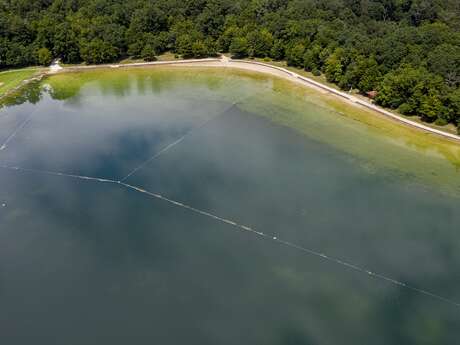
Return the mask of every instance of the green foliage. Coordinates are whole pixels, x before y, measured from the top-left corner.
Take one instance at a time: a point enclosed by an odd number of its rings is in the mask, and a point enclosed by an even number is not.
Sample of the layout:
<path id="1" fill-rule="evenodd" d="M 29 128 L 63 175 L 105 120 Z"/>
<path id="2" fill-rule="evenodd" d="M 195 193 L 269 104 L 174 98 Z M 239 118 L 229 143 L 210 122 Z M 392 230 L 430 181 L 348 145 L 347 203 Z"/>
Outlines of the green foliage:
<path id="1" fill-rule="evenodd" d="M 39 64 L 42 65 L 47 66 L 51 63 L 52 59 L 52 56 L 50 51 L 46 48 L 41 48 L 37 50 L 37 59 Z"/>
<path id="2" fill-rule="evenodd" d="M 312 72 L 313 75 L 316 76 L 320 76 L 321 74 L 320 70 L 316 69 L 313 69 Z"/>
<path id="3" fill-rule="evenodd" d="M 183 34 L 176 39 L 176 49 L 175 47 L 176 52 L 185 58 L 188 58 L 193 57 L 193 50 L 192 50 L 194 42 L 192 37 L 188 34 Z"/>
<path id="4" fill-rule="evenodd" d="M 248 52 L 249 56 L 254 57 L 264 57 L 269 56 L 273 45 L 273 37 L 271 33 L 265 29 L 259 30 L 255 30 L 250 32 L 247 36 L 248 48 Z"/>
<path id="5" fill-rule="evenodd" d="M 235 37 L 240 36 L 240 31 L 238 27 L 234 26 L 229 26 L 222 34 L 218 39 L 217 44 L 219 50 L 222 51 L 226 52 L 230 51 L 230 46 L 232 42 Z"/>
<path id="6" fill-rule="evenodd" d="M 444 111 L 443 104 L 441 100 L 440 95 L 436 90 L 430 90 L 428 95 L 425 94 L 420 97 L 420 102 L 419 106 L 414 113 L 421 115 L 425 120 L 433 121 L 437 119 L 435 118 L 443 119 Z"/>
<path id="7" fill-rule="evenodd" d="M 127 53 L 131 56 L 136 57 L 140 57 L 143 47 L 145 47 L 143 40 L 139 39 L 129 45 L 128 48 Z"/>
<path id="8" fill-rule="evenodd" d="M 8 40 L 0 38 L 0 68 L 5 67 L 18 67 L 36 64 L 37 57 L 34 45 L 24 46 L 23 44 L 15 42 L 9 42 Z"/>
<path id="9" fill-rule="evenodd" d="M 245 37 L 234 37 L 232 41 L 229 49 L 233 56 L 237 58 L 242 58 L 247 56 L 249 48 L 248 41 Z"/>
<path id="10" fill-rule="evenodd" d="M 298 43 L 287 49 L 286 54 L 286 58 L 288 65 L 292 66 L 301 67 L 303 66 L 304 60 L 305 47 L 302 43 Z"/>
<path id="11" fill-rule="evenodd" d="M 211 38 L 207 38 L 206 40 L 205 38 L 204 44 L 206 48 L 206 55 L 209 56 L 214 57 L 218 55 L 218 45 L 216 41 L 215 41 Z"/>
<path id="12" fill-rule="evenodd" d="M 320 52 L 321 54 L 321 48 L 319 45 L 315 45 L 308 49 L 307 49 L 304 55 L 303 60 L 304 67 L 307 71 L 311 71 L 320 69 L 321 65 Z"/>
<path id="13" fill-rule="evenodd" d="M 80 54 L 83 60 L 91 64 L 97 64 L 102 63 L 111 62 L 117 59 L 119 55 L 115 47 L 113 47 L 110 43 L 102 41 L 101 39 L 94 39 L 89 42 L 84 42 L 81 46 L 80 50 Z"/>
<path id="14" fill-rule="evenodd" d="M 360 70 L 361 74 L 360 74 L 358 83 L 354 86 L 363 92 L 366 92 L 376 90 L 382 79 L 382 74 L 380 69 L 374 57 L 372 56 L 368 58 L 361 60 Z"/>
<path id="15" fill-rule="evenodd" d="M 333 82 L 339 82 L 344 74 L 344 67 L 345 69 L 344 63 L 345 53 L 342 48 L 337 48 L 334 53 L 329 56 L 325 63 L 325 74 L 328 81 Z"/>
<path id="16" fill-rule="evenodd" d="M 281 60 L 284 58 L 285 50 L 284 44 L 282 40 L 275 40 L 270 51 L 270 57 L 274 59 L 275 60 Z"/>
<path id="17" fill-rule="evenodd" d="M 449 93 L 446 98 L 447 104 L 447 106 L 448 120 L 453 123 L 457 123 L 457 125 L 460 125 L 460 89 L 458 88 L 454 91 Z"/>
<path id="18" fill-rule="evenodd" d="M 436 118 L 435 124 L 439 126 L 444 126 L 448 124 L 447 120 L 443 118 L 438 118 L 437 120 Z"/>
<path id="19" fill-rule="evenodd" d="M 443 76 L 447 85 L 454 87 L 459 86 L 460 82 L 460 46 L 456 46 L 449 44 L 442 44 L 436 48 L 428 54 L 427 63 L 429 68 L 432 72 L 437 74 Z"/>
<path id="20" fill-rule="evenodd" d="M 150 44 L 146 44 L 148 45 L 145 45 L 141 52 L 141 58 L 145 60 L 146 61 L 154 61 L 156 60 L 156 56 L 155 49 Z"/>
<path id="21" fill-rule="evenodd" d="M 206 45 L 201 41 L 195 41 L 192 45 L 192 56 L 198 58 L 203 58 L 207 56 L 208 55 L 208 51 Z"/>
<path id="22" fill-rule="evenodd" d="M 357 89 L 362 93 L 378 90 L 377 102 L 409 114 L 416 114 L 429 121 L 440 119 L 456 124 L 460 119 L 459 97 L 460 77 L 460 21 L 458 1 L 450 0 L 190 0 L 130 0 L 0 0 L 0 69 L 49 63 L 49 56 L 61 58 L 65 63 L 103 63 L 113 61 L 129 55 L 151 60 L 163 52 L 170 51 L 183 58 L 214 56 L 221 52 L 230 52 L 236 57 L 269 57 L 275 60 L 285 59 L 289 65 L 304 68 L 317 74 L 324 73 L 329 81 L 336 83 L 343 89 Z"/>
<path id="23" fill-rule="evenodd" d="M 414 68 L 411 66 L 402 66 L 402 67 L 386 75 L 381 84 L 378 96 L 377 95 L 376 100 L 379 104 L 393 108 L 398 108 L 404 114 L 413 115 L 417 114 L 422 116 L 426 120 L 433 121 L 438 117 L 444 118 L 448 112 L 444 104 L 445 98 L 441 95 L 445 94 L 445 88 L 440 77 L 432 74 L 423 68 Z"/>
<path id="24" fill-rule="evenodd" d="M 54 57 L 60 57 L 64 63 L 75 63 L 81 61 L 80 52 L 80 45 L 78 41 L 76 32 L 72 28 L 69 22 L 64 22 L 57 25 L 53 37 L 53 42 L 52 49 Z"/>

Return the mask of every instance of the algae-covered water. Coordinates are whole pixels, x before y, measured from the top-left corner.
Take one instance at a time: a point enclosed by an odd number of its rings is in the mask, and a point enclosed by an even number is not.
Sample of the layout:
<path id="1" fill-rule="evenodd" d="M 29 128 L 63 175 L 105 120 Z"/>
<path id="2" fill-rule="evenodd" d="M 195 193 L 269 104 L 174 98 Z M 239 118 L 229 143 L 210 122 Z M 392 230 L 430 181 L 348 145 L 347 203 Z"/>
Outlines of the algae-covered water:
<path id="1" fill-rule="evenodd" d="M 0 341 L 6 344 L 392 344 L 455 344 L 460 334 L 460 216 L 460 145 L 409 129 L 332 98 L 273 77 L 228 69 L 164 68 L 103 70 L 55 75 L 13 97 L 0 111 L 0 252 Z"/>

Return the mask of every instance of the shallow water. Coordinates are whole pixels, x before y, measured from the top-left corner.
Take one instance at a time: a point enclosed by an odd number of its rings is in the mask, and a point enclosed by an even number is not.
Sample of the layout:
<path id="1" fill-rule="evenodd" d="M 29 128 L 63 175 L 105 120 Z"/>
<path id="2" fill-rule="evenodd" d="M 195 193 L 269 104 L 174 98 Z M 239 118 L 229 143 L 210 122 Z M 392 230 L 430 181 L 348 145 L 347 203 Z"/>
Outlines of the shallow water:
<path id="1" fill-rule="evenodd" d="M 294 89 L 282 92 L 279 80 L 229 71 L 159 69 L 62 75 L 44 81 L 54 89 L 43 93 L 35 104 L 28 103 L 0 109 L 0 142 L 6 145 L 0 153 L 0 310 L 0 337 L 6 344 L 180 344 L 454 344 L 460 334 L 460 258 L 460 178 L 455 145 L 442 142 L 427 149 L 428 142 L 417 142 L 409 136 L 390 136 L 386 130 L 342 116 L 312 93 L 304 94 Z M 175 204 L 119 184 L 118 180 L 180 203 Z M 54 172 L 114 180 L 106 182 L 54 174 Z M 263 237 L 244 228 L 264 233 Z"/>

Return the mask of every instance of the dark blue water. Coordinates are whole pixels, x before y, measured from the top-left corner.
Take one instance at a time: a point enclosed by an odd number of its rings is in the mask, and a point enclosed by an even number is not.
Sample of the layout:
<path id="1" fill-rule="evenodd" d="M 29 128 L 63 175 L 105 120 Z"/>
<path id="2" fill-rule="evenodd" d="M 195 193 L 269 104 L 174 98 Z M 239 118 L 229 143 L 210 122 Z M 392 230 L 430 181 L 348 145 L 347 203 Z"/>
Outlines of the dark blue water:
<path id="1" fill-rule="evenodd" d="M 413 344 L 455 344 L 460 334 L 460 308 L 453 303 L 460 301 L 460 199 L 414 183 L 390 171 L 371 172 L 364 170 L 354 157 L 245 111 L 204 84 L 201 98 L 187 91 L 192 85 L 176 76 L 179 81 L 159 90 L 142 90 L 132 84 L 124 95 L 92 84 L 68 101 L 53 100 L 46 93 L 36 105 L 25 104 L 5 109 L 0 115 L 0 142 L 4 142 L 32 114 L 28 123 L 10 139 L 0 155 L 0 238 L 0 339 L 2 344 Z M 121 185 L 48 174 L 54 172 L 120 180 L 142 164 L 125 182 L 271 235 L 264 237 Z M 437 295 L 431 296 L 279 243 L 273 237 L 358 266 Z M 143 166 L 144 162 L 179 139 L 183 139 Z M 31 170 L 14 170 L 6 167 L 19 167 Z"/>

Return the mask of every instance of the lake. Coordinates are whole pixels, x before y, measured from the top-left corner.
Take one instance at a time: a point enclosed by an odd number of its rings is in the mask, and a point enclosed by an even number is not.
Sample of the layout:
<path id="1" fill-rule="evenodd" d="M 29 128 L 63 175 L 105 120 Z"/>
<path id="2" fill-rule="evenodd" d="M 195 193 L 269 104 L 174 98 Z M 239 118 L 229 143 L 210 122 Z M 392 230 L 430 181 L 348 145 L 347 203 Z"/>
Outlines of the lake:
<path id="1" fill-rule="evenodd" d="M 273 77 L 228 69 L 163 67 L 150 69 L 100 70 L 51 76 L 10 101 L 0 111 L 0 218 L 0 339 L 2 344 L 276 344 L 299 345 L 334 344 L 455 344 L 460 333 L 460 146 L 371 115 L 360 109 L 349 109 L 335 99 Z"/>

